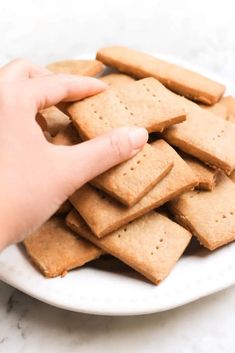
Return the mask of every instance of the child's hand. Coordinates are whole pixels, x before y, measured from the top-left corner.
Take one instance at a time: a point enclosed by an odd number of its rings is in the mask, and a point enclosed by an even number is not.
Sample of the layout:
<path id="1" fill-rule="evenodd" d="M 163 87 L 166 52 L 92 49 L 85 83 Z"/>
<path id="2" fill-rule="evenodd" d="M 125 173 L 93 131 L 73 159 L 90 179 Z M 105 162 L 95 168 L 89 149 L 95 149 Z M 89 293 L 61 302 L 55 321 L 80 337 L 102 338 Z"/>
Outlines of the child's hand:
<path id="1" fill-rule="evenodd" d="M 136 154 L 142 146 L 146 143 L 148 135 L 146 130 L 141 128 L 123 128 L 115 129 L 97 138 L 75 146 L 55 146 L 46 141 L 42 132 L 35 120 L 35 115 L 39 110 L 56 104 L 61 101 L 69 101 L 78 100 L 90 95 L 96 94 L 106 88 L 105 84 L 93 78 L 57 74 L 53 74 L 47 70 L 36 67 L 22 60 L 16 60 L 0 69 L 0 225 L 1 229 L 0 240 L 0 249 L 14 242 L 18 242 L 49 218 L 68 197 L 78 188 L 88 181 L 104 171 Z"/>

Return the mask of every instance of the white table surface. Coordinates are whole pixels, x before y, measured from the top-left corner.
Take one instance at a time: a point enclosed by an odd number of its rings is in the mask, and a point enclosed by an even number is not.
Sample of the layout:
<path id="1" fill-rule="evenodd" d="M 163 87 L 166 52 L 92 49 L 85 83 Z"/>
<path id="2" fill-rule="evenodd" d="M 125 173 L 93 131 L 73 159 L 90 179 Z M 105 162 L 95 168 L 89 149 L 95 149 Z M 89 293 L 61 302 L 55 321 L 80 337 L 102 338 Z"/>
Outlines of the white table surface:
<path id="1" fill-rule="evenodd" d="M 172 55 L 217 73 L 231 80 L 235 80 L 235 28 L 234 1 L 199 0 L 195 2 L 191 1 L 149 0 L 142 1 L 134 0 L 65 0 L 35 0 L 0 0 L 0 41 L 1 45 L 0 65 L 16 57 L 23 57 L 42 65 L 54 60 L 73 57 L 84 52 L 95 52 L 98 47 L 114 44 L 123 44 L 149 51 Z M 83 353 L 116 352 L 132 352 L 191 353 L 196 352 L 231 353 L 235 351 L 234 329 L 235 325 L 235 287 L 174 310 L 163 313 L 137 317 L 102 317 L 72 313 L 51 307 L 27 296 L 0 282 L 0 353 L 79 352 Z"/>

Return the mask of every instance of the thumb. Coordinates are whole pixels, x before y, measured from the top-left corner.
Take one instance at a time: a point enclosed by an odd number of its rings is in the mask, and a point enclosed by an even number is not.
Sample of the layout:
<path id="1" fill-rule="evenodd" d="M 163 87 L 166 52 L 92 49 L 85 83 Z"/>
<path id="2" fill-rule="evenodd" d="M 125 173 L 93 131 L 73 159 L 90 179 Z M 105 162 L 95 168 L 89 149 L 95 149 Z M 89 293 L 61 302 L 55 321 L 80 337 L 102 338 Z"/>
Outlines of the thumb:
<path id="1" fill-rule="evenodd" d="M 111 130 L 107 133 L 99 136 L 91 140 L 72 146 L 56 146 L 57 150 L 55 151 L 57 155 L 59 166 L 62 166 L 60 171 L 65 189 L 67 189 L 66 196 L 70 196 L 74 191 L 90 180 L 114 166 L 130 158 L 140 151 L 140 150 L 148 140 L 148 133 L 146 129 L 138 127 L 124 127 Z"/>

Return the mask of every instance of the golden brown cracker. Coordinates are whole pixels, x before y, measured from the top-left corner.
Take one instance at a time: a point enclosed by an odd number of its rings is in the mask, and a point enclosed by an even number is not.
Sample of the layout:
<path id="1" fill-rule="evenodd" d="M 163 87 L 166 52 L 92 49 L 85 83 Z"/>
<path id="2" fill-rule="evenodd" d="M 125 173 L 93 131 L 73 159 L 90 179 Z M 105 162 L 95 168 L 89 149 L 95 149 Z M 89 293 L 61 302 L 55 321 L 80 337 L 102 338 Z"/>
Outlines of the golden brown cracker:
<path id="1" fill-rule="evenodd" d="M 174 94 L 168 90 L 159 82 L 153 78 L 148 78 L 122 86 L 124 88 L 112 90 L 110 89 L 93 96 L 72 104 L 68 108 L 68 112 L 72 119 L 75 126 L 78 130 L 80 136 L 84 139 L 91 139 L 113 128 L 124 126 L 136 126 L 145 127 L 149 132 L 156 131 L 161 131 L 174 124 L 184 121 L 186 118 L 185 111 L 182 107 L 181 100 Z"/>
<path id="2" fill-rule="evenodd" d="M 151 281 L 156 284 L 162 281 L 169 274 L 187 246 L 191 238 L 191 234 L 186 230 L 166 217 L 156 212 L 151 212 L 144 216 L 126 225 L 102 239 L 95 237 L 75 210 L 66 217 L 67 224 L 80 235 L 84 237 L 108 253 L 116 257 L 143 275 Z"/>
<path id="3" fill-rule="evenodd" d="M 235 185 L 226 175 L 220 175 L 216 186 L 214 190 L 210 192 L 204 191 L 192 191 L 184 194 L 170 203 L 170 207 L 172 212 L 180 223 L 186 227 L 197 237 L 201 244 L 211 250 L 213 250 L 234 240 L 235 240 Z"/>
<path id="4" fill-rule="evenodd" d="M 165 154 L 159 148 L 159 150 L 146 143 L 142 150 L 129 160 L 114 167 L 93 179 L 91 183 L 98 188 L 106 192 L 125 205 L 132 206 L 135 204 L 157 184 L 162 179 L 167 175 L 173 166 L 173 162 L 165 159 Z"/>
<path id="5" fill-rule="evenodd" d="M 72 74 L 87 76 L 95 76 L 100 73 L 104 70 L 104 66 L 100 61 L 96 60 L 62 60 L 64 61 L 59 61 L 51 63 L 47 65 L 47 69 L 55 73 Z"/>
<path id="6" fill-rule="evenodd" d="M 210 112 L 203 109 L 194 103 L 182 98 L 184 108 L 187 112 L 187 120 L 181 124 L 176 125 L 171 127 L 163 133 L 164 138 L 171 144 L 177 147 L 187 153 L 199 159 L 208 164 L 223 170 L 229 175 L 235 168 L 235 149 L 233 148 L 235 139 L 235 125 L 218 117 Z"/>
<path id="7" fill-rule="evenodd" d="M 184 192 L 192 189 L 197 183 L 197 179 L 192 171 L 178 154 L 164 140 L 158 140 L 151 145 L 165 153 L 165 159 L 173 161 L 174 165 L 168 175 L 164 178 L 146 195 L 135 205 L 129 208 L 127 208 L 103 193 L 101 191 L 97 193 L 96 189 L 89 185 L 85 185 L 74 193 L 70 198 L 70 200 L 73 205 L 83 217 L 95 235 L 99 238 L 119 228 L 123 225 L 137 218 L 151 210 L 158 207 Z"/>
<path id="8" fill-rule="evenodd" d="M 164 84 L 168 88 L 173 91 L 190 99 L 211 105 L 217 102 L 223 94 L 225 89 L 224 85 L 223 85 L 195 72 L 182 67 L 156 58 L 147 54 L 129 48 L 118 46 L 114 46 L 101 49 L 97 52 L 97 59 L 101 61 L 105 64 L 115 68 L 125 73 L 130 74 L 138 78 L 154 77 Z"/>
<path id="9" fill-rule="evenodd" d="M 25 239 L 23 243 L 29 256 L 38 269 L 47 277 L 55 277 L 61 275 L 74 268 L 82 266 L 82 265 L 99 257 L 103 252 L 92 244 L 76 236 L 76 234 L 67 227 L 64 220 L 62 218 L 54 216 L 44 224 L 36 231 Z"/>

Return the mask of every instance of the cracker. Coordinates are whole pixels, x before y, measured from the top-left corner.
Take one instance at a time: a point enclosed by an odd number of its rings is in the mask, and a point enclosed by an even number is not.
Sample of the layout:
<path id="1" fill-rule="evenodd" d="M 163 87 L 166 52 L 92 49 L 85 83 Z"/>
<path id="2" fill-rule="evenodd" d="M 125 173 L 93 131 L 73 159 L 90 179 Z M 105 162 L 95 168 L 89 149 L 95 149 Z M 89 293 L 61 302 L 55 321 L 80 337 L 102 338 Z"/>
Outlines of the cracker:
<path id="1" fill-rule="evenodd" d="M 75 128 L 72 123 L 69 123 L 63 130 L 59 131 L 57 135 L 52 139 L 53 144 L 60 145 L 64 145 L 69 146 L 77 144 L 81 142 L 82 142 Z"/>
<path id="2" fill-rule="evenodd" d="M 131 159 L 111 169 L 92 180 L 92 184 L 100 189 L 105 191 L 126 205 L 130 206 L 138 201 L 149 191 L 169 172 L 173 165 L 173 162 L 165 160 L 164 152 L 155 148 L 148 144 L 146 144 L 142 150 L 135 156 Z M 81 140 L 71 122 L 65 129 L 57 134 L 53 139 L 53 143 L 61 145 L 73 145 L 82 141 Z"/>
<path id="3" fill-rule="evenodd" d="M 198 180 L 198 184 L 196 188 L 200 190 L 205 190 L 209 191 L 213 190 L 216 184 L 216 179 L 218 174 L 218 170 L 214 169 L 213 169 L 196 159 L 187 155 L 183 155 L 183 158 L 195 174 Z"/>
<path id="4" fill-rule="evenodd" d="M 124 85 L 131 83 L 132 83 L 136 80 L 130 76 L 124 74 L 118 73 L 111 73 L 100 78 L 100 81 L 101 80 L 107 84 L 109 86 L 113 88 L 120 88 Z"/>
<path id="5" fill-rule="evenodd" d="M 123 225 L 137 218 L 151 210 L 158 207 L 184 192 L 192 189 L 197 183 L 197 179 L 192 171 L 178 154 L 164 140 L 158 140 L 151 145 L 165 153 L 165 159 L 173 161 L 174 165 L 168 175 L 163 179 L 146 195 L 135 205 L 129 208 L 127 208 L 103 193 L 101 192 L 97 192 L 96 189 L 89 185 L 85 185 L 74 193 L 70 198 L 71 202 L 81 215 L 97 237 L 101 237 L 119 228 Z"/>
<path id="6" fill-rule="evenodd" d="M 165 159 L 165 153 L 159 149 L 153 147 L 149 144 L 145 144 L 142 150 L 129 160 L 114 167 L 93 179 L 91 183 L 98 188 L 106 192 L 125 205 L 132 206 L 136 203 L 146 194 L 162 179 L 167 175 L 173 166 L 173 162 Z"/>
<path id="7" fill-rule="evenodd" d="M 166 217 L 156 212 L 152 212 L 112 233 L 103 239 L 97 239 L 89 229 L 78 214 L 73 211 L 67 217 L 67 224 L 80 235 L 84 237 L 108 253 L 116 257 L 143 275 L 155 284 L 157 284 L 167 277 L 187 246 L 191 238 L 191 234 L 186 230 Z"/>
<path id="8" fill-rule="evenodd" d="M 227 109 L 227 120 L 228 120 L 234 123 L 235 121 L 235 98 L 231 96 L 226 96 L 221 99 L 221 103 L 225 105 Z"/>
<path id="9" fill-rule="evenodd" d="M 35 232 L 24 240 L 24 245 L 29 256 L 37 268 L 47 277 L 55 277 L 60 275 L 64 275 L 67 271 L 80 266 L 99 257 L 103 252 L 92 244 L 80 238 L 65 225 L 65 221 L 59 217 L 54 216 L 43 225 Z"/>
<path id="10" fill-rule="evenodd" d="M 47 123 L 47 127 L 48 131 L 53 138 L 58 132 L 66 127 L 70 122 L 70 121 L 69 117 L 56 107 L 54 106 L 52 106 L 52 107 L 41 110 L 40 113 L 45 119 Z"/>
<path id="11" fill-rule="evenodd" d="M 100 61 L 96 60 L 62 60 L 64 61 L 59 61 L 51 63 L 47 65 L 47 69 L 55 73 L 74 74 L 88 76 L 95 76 L 103 71 L 104 67 L 104 66 Z"/>
<path id="12" fill-rule="evenodd" d="M 142 78 L 151 76 L 156 78 L 171 90 L 190 99 L 198 101 L 209 105 L 217 102 L 223 94 L 225 89 L 223 85 L 197 73 L 174 64 L 172 64 L 149 55 L 129 48 L 117 46 L 103 48 L 97 52 L 97 59 L 101 61 L 105 64 L 115 68 L 125 73 L 130 74 L 138 78 Z"/>
<path id="13" fill-rule="evenodd" d="M 196 236 L 202 245 L 211 250 L 213 250 L 234 240 L 235 240 L 235 184 L 225 175 L 220 175 L 220 177 L 215 188 L 212 192 L 200 191 L 192 191 L 184 194 L 177 199 L 172 201 L 170 205 L 171 210 L 180 224 L 184 225 L 187 228 Z"/>
<path id="14" fill-rule="evenodd" d="M 227 106 L 222 102 L 223 97 L 220 101 L 215 104 L 211 106 L 206 106 L 208 105 L 201 104 L 200 107 L 207 110 L 225 120 L 227 120 L 228 110 Z"/>
<path id="15" fill-rule="evenodd" d="M 68 112 L 72 119 L 82 138 L 87 139 L 93 138 L 113 128 L 124 126 L 135 126 L 145 127 L 149 132 L 158 131 L 162 131 L 166 128 L 174 124 L 184 121 L 186 118 L 184 109 L 182 109 L 182 104 L 176 95 L 169 91 L 159 82 L 153 78 L 146 78 L 124 86 L 124 88 L 112 90 L 110 89 L 93 96 L 72 104 L 68 108 Z"/>
<path id="16" fill-rule="evenodd" d="M 163 134 L 164 138 L 171 144 L 176 146 L 185 152 L 196 157 L 206 163 L 215 167 L 220 168 L 229 174 L 235 169 L 235 149 L 233 148 L 235 139 L 235 125 L 218 117 L 210 112 L 200 108 L 198 105 L 184 98 L 181 98 L 184 107 L 187 112 L 187 120 L 181 124 L 171 127 L 165 132 Z"/>

